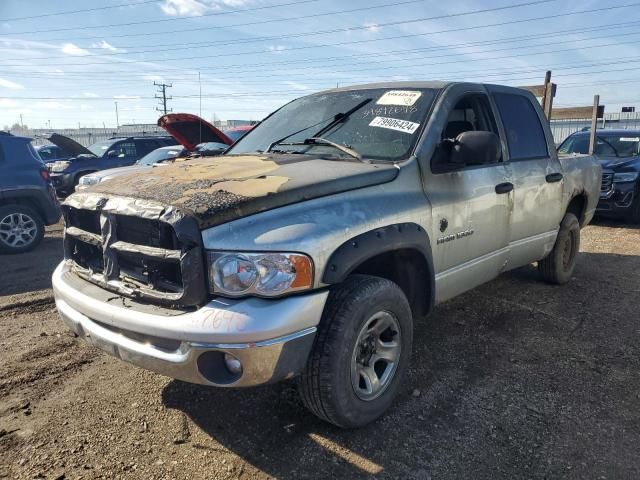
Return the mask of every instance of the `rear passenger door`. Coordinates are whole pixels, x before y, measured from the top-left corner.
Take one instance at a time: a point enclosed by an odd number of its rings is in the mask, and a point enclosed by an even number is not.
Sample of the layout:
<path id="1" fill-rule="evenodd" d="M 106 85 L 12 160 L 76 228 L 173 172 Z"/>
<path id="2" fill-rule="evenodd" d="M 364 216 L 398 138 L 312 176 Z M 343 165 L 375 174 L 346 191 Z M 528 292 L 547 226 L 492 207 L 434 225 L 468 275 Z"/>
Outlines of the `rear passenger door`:
<path id="1" fill-rule="evenodd" d="M 449 156 L 446 152 L 447 139 L 454 139 L 461 133 L 467 131 L 490 131 L 501 137 L 493 108 L 485 89 L 480 86 L 452 86 L 434 114 L 432 123 L 435 127 L 426 131 L 436 137 L 424 143 L 438 146 L 430 159 L 430 174 L 425 180 L 432 213 L 431 231 L 436 238 L 432 238 L 432 247 L 436 277 L 436 301 L 441 302 L 494 278 L 500 273 L 508 260 L 508 245 L 512 196 L 509 172 L 501 160 L 490 163 L 479 162 L 463 166 L 447 165 Z"/>
<path id="2" fill-rule="evenodd" d="M 553 247 L 563 212 L 561 211 L 563 186 L 562 169 L 557 156 L 547 121 L 540 108 L 536 108 L 538 102 L 529 92 L 512 88 L 492 87 L 492 96 L 500 115 L 508 146 L 508 164 L 513 178 L 514 190 L 514 206 L 512 214 L 509 240 L 510 254 L 510 268 L 514 268 L 539 260 Z"/>
<path id="3" fill-rule="evenodd" d="M 158 140 L 154 139 L 135 139 L 136 148 L 137 152 L 136 153 L 139 160 L 149 153 L 159 148 L 164 146 L 164 144 L 161 144 Z"/>

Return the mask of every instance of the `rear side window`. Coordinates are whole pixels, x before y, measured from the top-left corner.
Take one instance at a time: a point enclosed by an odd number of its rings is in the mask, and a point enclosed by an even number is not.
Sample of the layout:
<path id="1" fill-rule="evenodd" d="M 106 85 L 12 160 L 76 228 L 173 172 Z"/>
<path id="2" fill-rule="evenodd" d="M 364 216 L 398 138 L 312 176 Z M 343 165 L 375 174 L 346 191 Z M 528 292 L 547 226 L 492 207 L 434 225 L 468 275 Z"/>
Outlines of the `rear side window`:
<path id="1" fill-rule="evenodd" d="M 544 157 L 548 156 L 547 144 L 543 129 L 535 108 L 527 97 L 515 94 L 495 93 L 494 98 L 501 116 L 506 134 L 511 160 L 520 160 Z"/>
<path id="2" fill-rule="evenodd" d="M 136 145 L 137 155 L 142 157 L 146 155 L 152 151 L 162 146 L 161 143 L 155 140 L 137 140 Z"/>

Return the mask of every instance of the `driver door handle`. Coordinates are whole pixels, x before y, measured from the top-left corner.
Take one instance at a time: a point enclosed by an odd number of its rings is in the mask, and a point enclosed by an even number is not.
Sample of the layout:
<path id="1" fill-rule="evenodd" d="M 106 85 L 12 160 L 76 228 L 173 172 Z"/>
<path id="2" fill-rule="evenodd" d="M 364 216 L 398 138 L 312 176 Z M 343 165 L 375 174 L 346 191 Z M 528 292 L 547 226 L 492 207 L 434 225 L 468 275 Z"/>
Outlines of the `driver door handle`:
<path id="1" fill-rule="evenodd" d="M 552 173 L 547 175 L 545 178 L 546 178 L 546 182 L 551 183 L 557 182 L 561 181 L 563 177 L 562 173 L 558 172 L 554 173 Z"/>
<path id="2" fill-rule="evenodd" d="M 495 190 L 496 194 L 503 194 L 511 192 L 514 188 L 513 184 L 509 182 L 504 182 L 506 183 L 501 183 L 497 185 L 496 184 Z"/>

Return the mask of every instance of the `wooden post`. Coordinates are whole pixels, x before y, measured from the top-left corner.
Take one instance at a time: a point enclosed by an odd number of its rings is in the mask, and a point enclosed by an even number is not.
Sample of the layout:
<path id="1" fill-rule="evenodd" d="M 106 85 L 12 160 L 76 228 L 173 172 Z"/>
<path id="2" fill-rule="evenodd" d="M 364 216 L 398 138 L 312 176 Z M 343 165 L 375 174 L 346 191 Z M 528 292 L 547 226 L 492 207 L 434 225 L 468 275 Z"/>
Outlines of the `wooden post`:
<path id="1" fill-rule="evenodd" d="M 597 124 L 599 105 L 599 95 L 594 95 L 594 101 L 592 113 L 592 118 L 590 134 L 589 147 L 589 154 L 593 155 L 595 151 L 596 137 Z"/>
<path id="2" fill-rule="evenodd" d="M 555 94 L 555 85 L 551 81 L 551 71 L 547 71 L 545 75 L 543 95 L 541 99 L 541 104 L 546 117 L 549 121 L 551 118 L 551 112 L 552 108 L 553 98 Z"/>

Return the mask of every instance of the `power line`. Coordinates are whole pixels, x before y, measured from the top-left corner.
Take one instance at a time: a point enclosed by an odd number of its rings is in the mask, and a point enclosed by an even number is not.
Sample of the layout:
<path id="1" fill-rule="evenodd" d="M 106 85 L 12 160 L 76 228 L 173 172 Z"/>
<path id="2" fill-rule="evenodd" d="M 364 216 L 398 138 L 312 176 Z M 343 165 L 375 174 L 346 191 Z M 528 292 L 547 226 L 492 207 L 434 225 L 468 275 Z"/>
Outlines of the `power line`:
<path id="1" fill-rule="evenodd" d="M 607 47 L 612 45 L 616 46 L 630 43 L 635 44 L 638 40 L 630 40 L 627 42 L 622 42 L 594 45 L 586 45 L 581 43 L 579 47 L 575 47 L 570 49 L 548 50 L 541 52 L 525 53 L 518 55 L 512 55 L 509 57 L 520 56 L 537 55 L 587 49 Z M 469 53 L 480 54 L 511 50 L 513 47 L 483 50 L 471 52 L 462 52 L 454 56 L 463 56 Z M 566 40 L 566 41 L 528 45 L 527 48 L 540 48 L 552 45 L 575 42 L 572 40 Z M 377 69 L 374 67 L 362 69 L 336 70 L 326 72 L 331 74 L 342 73 L 350 73 Z M 385 63 L 386 59 L 377 61 L 357 62 L 348 63 L 349 67 L 356 65 L 363 64 L 368 65 L 378 63 Z M 420 57 L 424 60 L 445 57 L 451 58 L 450 54 L 439 55 Z M 274 74 L 262 75 L 257 75 L 253 74 L 251 79 L 260 78 L 274 78 Z M 416 58 L 410 58 L 402 61 L 414 62 L 406 66 L 409 67 L 421 66 L 421 64 L 415 64 Z M 613 35 L 597 36 L 584 40 L 589 41 L 597 40 L 601 38 L 609 38 Z M 481 61 L 507 58 L 504 56 L 472 60 L 475 61 Z M 640 31 L 636 33 L 623 33 L 613 36 L 631 36 L 640 35 Z M 226 75 L 231 75 L 230 79 L 235 79 L 237 75 L 243 72 L 227 72 Z M 297 67 L 297 71 L 320 68 L 317 66 L 309 67 Z M 110 83 L 118 82 L 118 79 L 105 78 L 104 80 Z M 451 62 L 429 63 L 429 65 L 434 65 L 452 63 L 457 61 L 453 60 Z M 135 84 L 130 80 L 124 80 L 120 83 Z M 287 73 L 282 73 L 289 78 L 291 74 Z M 245 81 L 244 84 L 257 83 Z M 338 65 L 339 68 L 347 65 Z M 219 74 L 215 77 L 221 78 Z M 410 50 L 404 52 L 407 53 L 412 51 Z M 189 83 L 183 80 L 182 83 Z M 384 55 L 384 51 L 379 54 Z M 258 81 L 258 83 L 263 83 L 263 81 Z M 391 51 L 395 53 L 399 51 Z"/>
<path id="2" fill-rule="evenodd" d="M 469 26 L 424 33 L 358 41 L 310 45 L 298 47 L 284 48 L 280 52 L 335 46 L 342 46 L 347 44 L 364 43 L 372 41 L 377 41 L 418 36 L 423 36 L 473 30 L 498 26 L 510 25 L 579 14 L 606 11 L 640 5 L 640 1 L 635 3 L 618 6 L 612 6 L 558 14 L 507 21 L 490 24 Z M 215 58 L 266 53 L 270 50 L 256 50 L 243 52 L 225 53 L 210 55 L 201 55 L 190 57 L 181 57 L 150 59 L 141 60 L 110 62 L 59 63 L 53 66 L 111 65 L 115 63 L 119 65 L 146 63 L 157 61 L 190 60 L 208 58 Z M 359 30 L 369 28 L 364 26 L 358 26 L 324 31 L 295 34 L 295 36 L 305 36 Z M 387 22 L 378 26 L 386 26 L 419 22 L 426 20 L 424 18 L 393 22 Z M 8 64 L 3 67 L 19 67 L 27 65 Z M 286 36 L 270 37 L 272 39 L 281 39 Z M 480 11 L 463 13 L 467 15 Z M 526 5 L 519 4 L 510 8 Z M 452 14 L 458 16 L 462 14 Z M 433 19 L 439 17 L 429 17 Z"/>
<path id="3" fill-rule="evenodd" d="M 75 10 L 70 10 L 59 12 L 35 15 L 31 16 L 19 17 L 0 19 L 0 22 L 20 21 L 47 17 L 65 15 L 98 11 L 123 7 L 134 7 L 146 4 L 155 3 L 160 3 L 160 0 L 147 0 L 134 3 L 130 2 L 107 6 Z"/>
<path id="4" fill-rule="evenodd" d="M 613 28 L 617 30 L 638 25 L 640 21 L 631 21 L 633 22 L 616 23 L 587 28 L 569 29 L 519 36 L 473 42 L 469 42 L 453 44 L 447 44 L 411 49 L 379 51 L 367 54 L 363 53 L 358 54 L 283 61 L 247 64 L 221 65 L 209 68 L 214 69 L 218 77 L 221 70 L 265 66 L 271 67 L 279 65 L 283 65 L 314 62 L 319 61 L 345 61 L 350 58 L 357 58 L 373 56 L 393 55 L 399 53 L 414 53 L 420 51 L 441 50 L 445 48 L 456 48 L 505 43 L 547 37 L 563 36 L 594 31 L 607 30 Z M 125 73 L 114 70 L 102 70 L 89 72 L 65 72 L 64 77 L 71 77 L 75 76 L 86 77 L 96 76 L 110 82 L 118 81 L 110 77 L 105 79 L 105 74 L 112 73 L 118 75 L 118 78 L 129 77 L 138 79 L 142 77 L 142 74 Z M 179 70 L 183 76 L 195 76 L 198 72 L 188 73 L 183 66 L 179 68 L 164 68 L 162 72 L 165 76 L 167 71 Z M 55 77 L 61 77 L 60 73 L 38 71 L 34 73 Z M 248 70 L 237 70 L 229 73 L 238 74 L 243 73 Z M 593 40 L 601 37 L 597 36 L 579 40 Z M 21 69 L 19 73 L 32 73 L 27 70 Z M 629 35 L 626 33 L 622 33 L 616 36 Z M 255 73 L 253 68 L 248 72 Z M 203 71 L 208 67 L 201 67 Z M 466 53 L 460 53 L 456 55 L 463 55 Z M 175 74 L 172 78 L 176 79 Z M 617 35 L 608 35 L 612 37 Z M 348 63 L 352 65 L 356 63 Z"/>
<path id="5" fill-rule="evenodd" d="M 457 13 L 414 19 L 406 21 L 379 23 L 375 25 L 379 27 L 390 26 L 432 20 L 450 18 L 475 14 L 492 12 L 511 9 L 545 3 L 553 2 L 558 0 L 537 0 L 524 3 Z M 307 14 L 302 16 L 283 18 L 272 20 L 239 24 L 190 28 L 190 32 L 215 29 L 248 26 L 276 21 L 283 22 L 303 19 L 326 15 L 327 14 Z M 118 38 L 157 35 L 165 35 L 173 33 L 184 33 L 183 29 L 181 30 L 141 33 L 110 35 L 109 39 Z M 317 34 L 332 33 L 343 31 L 361 30 L 370 28 L 370 26 L 360 26 L 343 29 L 324 31 L 326 32 L 312 32 L 311 35 Z M 278 39 L 291 38 L 288 34 L 274 37 L 264 37 L 261 39 Z M 103 36 L 78 37 L 73 40 L 93 39 L 105 37 Z M 349 12 L 347 11 L 338 11 L 330 13 L 332 15 Z M 42 32 L 19 32 L 11 35 L 30 33 L 44 33 Z M 48 40 L 70 40 L 67 38 L 58 38 Z M 306 33 L 300 33 L 293 36 L 306 36 Z M 377 8 L 384 8 L 383 7 L 368 7 L 364 9 Z M 5 36 L 10 34 L 0 34 Z"/>
<path id="6" fill-rule="evenodd" d="M 182 17 L 132 22 L 86 26 L 69 27 L 65 28 L 33 31 L 19 32 L 12 33 L 12 35 L 18 35 L 40 33 L 58 32 L 74 30 L 97 29 L 127 26 L 134 26 L 146 24 L 170 22 L 207 17 L 224 15 L 234 13 L 241 13 L 276 8 L 284 6 L 290 6 L 317 2 L 321 0 L 299 0 L 287 3 L 247 8 L 222 12 L 216 12 L 198 15 L 182 16 Z"/>

